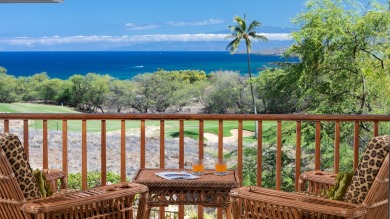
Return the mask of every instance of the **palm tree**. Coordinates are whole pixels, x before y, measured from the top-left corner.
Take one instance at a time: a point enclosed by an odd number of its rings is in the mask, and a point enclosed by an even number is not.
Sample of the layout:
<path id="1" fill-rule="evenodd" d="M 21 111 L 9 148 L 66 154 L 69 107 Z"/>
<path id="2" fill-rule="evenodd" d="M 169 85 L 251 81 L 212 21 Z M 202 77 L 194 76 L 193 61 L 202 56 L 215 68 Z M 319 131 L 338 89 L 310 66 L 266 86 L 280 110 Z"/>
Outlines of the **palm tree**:
<path id="1" fill-rule="evenodd" d="M 251 38 L 252 38 L 264 41 L 269 41 L 265 36 L 257 34 L 254 29 L 258 26 L 261 26 L 261 23 L 255 20 L 247 27 L 246 22 L 246 17 L 244 14 L 244 18 L 237 16 L 234 17 L 234 21 L 238 24 L 234 26 L 228 26 L 232 33 L 225 38 L 234 38 L 234 40 L 230 42 L 226 48 L 226 50 L 230 50 L 230 53 L 233 54 L 236 52 L 239 46 L 242 39 L 245 40 L 246 46 L 247 56 L 248 70 L 250 81 L 250 86 L 252 99 L 252 103 L 254 114 L 257 114 L 257 111 L 255 101 L 252 81 L 252 77 L 250 63 L 250 56 L 252 41 L 251 43 Z M 257 124 L 255 132 L 257 139 Z"/>
<path id="2" fill-rule="evenodd" d="M 261 23 L 255 20 L 250 24 L 248 28 L 247 27 L 245 14 L 243 19 L 239 16 L 235 16 L 233 20 L 237 22 L 237 25 L 233 26 L 228 26 L 229 28 L 233 33 L 229 34 L 226 38 L 235 38 L 234 40 L 230 42 L 226 48 L 226 50 L 230 50 L 230 53 L 233 54 L 236 52 L 239 46 L 242 39 L 244 39 L 246 44 L 248 71 L 250 79 L 250 85 L 252 98 L 252 102 L 254 114 L 258 114 L 257 113 L 254 96 L 253 86 L 252 81 L 252 77 L 250 63 L 250 56 L 252 41 L 251 43 L 251 38 L 257 39 L 259 40 L 268 41 L 268 39 L 264 36 L 257 34 L 254 30 L 257 26 L 261 26 Z"/>

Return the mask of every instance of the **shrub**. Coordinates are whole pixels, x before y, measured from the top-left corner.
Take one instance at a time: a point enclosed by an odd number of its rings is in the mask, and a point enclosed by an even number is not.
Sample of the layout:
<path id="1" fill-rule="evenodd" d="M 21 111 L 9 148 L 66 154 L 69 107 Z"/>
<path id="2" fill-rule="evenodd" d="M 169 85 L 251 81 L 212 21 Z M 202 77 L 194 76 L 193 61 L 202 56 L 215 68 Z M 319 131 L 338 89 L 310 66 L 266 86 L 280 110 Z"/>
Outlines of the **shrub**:
<path id="1" fill-rule="evenodd" d="M 101 173 L 97 171 L 92 171 L 87 173 L 87 184 L 88 188 L 92 188 L 101 186 Z M 75 189 L 80 190 L 81 188 L 81 179 L 82 174 L 80 173 L 69 173 L 68 176 L 68 187 L 71 189 Z M 107 172 L 107 182 L 113 183 L 117 183 L 121 181 L 121 178 L 119 174 L 114 172 Z"/>

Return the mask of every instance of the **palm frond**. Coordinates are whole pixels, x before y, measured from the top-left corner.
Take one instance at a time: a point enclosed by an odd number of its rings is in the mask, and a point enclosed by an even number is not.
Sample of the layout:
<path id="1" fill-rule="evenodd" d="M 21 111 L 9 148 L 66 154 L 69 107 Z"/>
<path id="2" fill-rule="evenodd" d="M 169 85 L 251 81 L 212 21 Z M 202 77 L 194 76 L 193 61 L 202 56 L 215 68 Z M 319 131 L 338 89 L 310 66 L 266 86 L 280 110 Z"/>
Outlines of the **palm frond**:
<path id="1" fill-rule="evenodd" d="M 224 38 L 226 39 L 231 38 L 237 38 L 237 34 L 236 33 L 232 33 L 228 35 Z"/>
<path id="2" fill-rule="evenodd" d="M 229 43 L 227 47 L 226 46 L 226 50 L 229 50 L 231 54 L 235 53 L 235 52 L 238 48 L 240 44 L 240 40 L 241 39 L 237 38 L 235 39 Z"/>
<path id="3" fill-rule="evenodd" d="M 244 32 L 246 31 L 246 23 L 245 19 L 244 19 L 239 16 L 235 16 L 234 19 L 240 27 L 241 31 Z"/>
<path id="4" fill-rule="evenodd" d="M 249 32 L 255 29 L 257 26 L 261 26 L 261 23 L 255 20 L 249 25 L 249 27 L 247 31 Z"/>
<path id="5" fill-rule="evenodd" d="M 267 42 L 268 40 L 265 36 L 258 34 L 255 32 L 252 32 L 248 33 L 249 36 L 255 39 L 265 41 Z"/>

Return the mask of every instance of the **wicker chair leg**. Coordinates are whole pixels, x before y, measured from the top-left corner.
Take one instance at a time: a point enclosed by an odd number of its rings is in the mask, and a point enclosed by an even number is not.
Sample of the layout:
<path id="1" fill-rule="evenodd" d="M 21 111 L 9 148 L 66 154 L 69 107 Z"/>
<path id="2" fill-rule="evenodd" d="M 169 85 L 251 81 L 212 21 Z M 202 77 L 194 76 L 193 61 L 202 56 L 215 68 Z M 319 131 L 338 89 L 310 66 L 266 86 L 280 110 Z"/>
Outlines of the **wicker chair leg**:
<path id="1" fill-rule="evenodd" d="M 150 214 L 150 211 L 147 205 L 146 198 L 147 200 L 147 194 L 141 194 L 139 198 L 139 201 L 137 213 L 137 219 L 148 219 Z"/>

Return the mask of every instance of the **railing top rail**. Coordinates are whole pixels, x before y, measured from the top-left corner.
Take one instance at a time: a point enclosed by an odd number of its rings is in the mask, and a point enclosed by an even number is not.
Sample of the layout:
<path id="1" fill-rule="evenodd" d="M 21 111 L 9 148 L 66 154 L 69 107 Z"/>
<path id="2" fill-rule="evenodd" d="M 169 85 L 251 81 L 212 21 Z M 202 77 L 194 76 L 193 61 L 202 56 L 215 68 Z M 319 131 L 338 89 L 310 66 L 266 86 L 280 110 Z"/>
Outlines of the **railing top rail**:
<path id="1" fill-rule="evenodd" d="M 115 114 L 107 113 L 35 113 L 0 113 L 0 119 L 17 120 L 245 120 L 276 121 L 390 121 L 390 115 L 325 115 L 303 114 L 256 114 L 258 115 L 250 114 L 127 114 L 113 113 Z"/>

